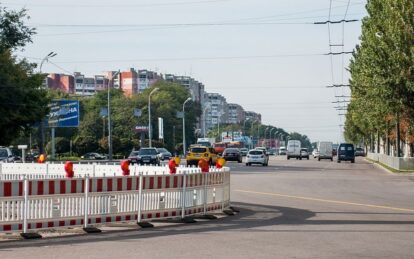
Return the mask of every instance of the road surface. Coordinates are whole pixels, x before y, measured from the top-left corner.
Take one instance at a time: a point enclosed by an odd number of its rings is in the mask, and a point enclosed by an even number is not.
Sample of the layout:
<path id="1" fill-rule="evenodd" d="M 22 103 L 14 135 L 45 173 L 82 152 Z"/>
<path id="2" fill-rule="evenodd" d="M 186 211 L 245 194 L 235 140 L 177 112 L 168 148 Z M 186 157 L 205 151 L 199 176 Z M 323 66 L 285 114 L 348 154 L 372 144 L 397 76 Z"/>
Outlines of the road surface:
<path id="1" fill-rule="evenodd" d="M 287 160 L 283 157 L 271 157 L 269 167 L 255 166 L 247 167 L 243 164 L 228 162 L 232 169 L 231 184 L 232 205 L 240 210 L 240 214 L 210 221 L 201 221 L 195 224 L 176 224 L 148 229 L 133 229 L 118 231 L 110 231 L 99 234 L 35 240 L 0 242 L 0 258 L 231 258 L 414 258 L 414 175 L 393 175 L 360 158 L 353 164 L 313 160 Z"/>

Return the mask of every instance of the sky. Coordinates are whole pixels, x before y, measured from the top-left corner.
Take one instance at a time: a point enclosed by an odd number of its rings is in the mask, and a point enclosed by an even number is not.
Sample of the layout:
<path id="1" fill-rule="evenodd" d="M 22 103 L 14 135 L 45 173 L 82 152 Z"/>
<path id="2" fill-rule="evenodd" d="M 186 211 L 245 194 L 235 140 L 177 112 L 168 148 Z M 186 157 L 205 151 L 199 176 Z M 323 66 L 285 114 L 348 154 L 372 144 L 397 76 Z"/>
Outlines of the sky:
<path id="1" fill-rule="evenodd" d="M 0 3 L 9 9 L 27 8 L 30 19 L 27 24 L 37 29 L 37 35 L 33 37 L 33 42 L 17 55 L 36 63 L 52 51 L 58 54 L 42 66 L 42 73 L 71 73 L 78 71 L 90 76 L 110 70 L 147 69 L 159 72 L 190 76 L 203 83 L 207 92 L 221 94 L 231 103 L 239 103 L 246 110 L 261 113 L 263 124 L 283 128 L 289 132 L 298 132 L 306 135 L 313 141 L 343 142 L 342 129 L 345 111 L 334 108 L 345 106 L 351 91 L 346 87 L 326 88 L 330 85 L 348 84 L 349 74 L 347 70 L 351 55 L 325 55 L 329 53 L 351 52 L 358 43 L 361 30 L 361 19 L 366 16 L 365 1 L 348 0 L 119 0 L 5 0 Z M 333 24 L 314 24 L 314 22 L 338 21 L 342 19 L 359 21 Z"/>

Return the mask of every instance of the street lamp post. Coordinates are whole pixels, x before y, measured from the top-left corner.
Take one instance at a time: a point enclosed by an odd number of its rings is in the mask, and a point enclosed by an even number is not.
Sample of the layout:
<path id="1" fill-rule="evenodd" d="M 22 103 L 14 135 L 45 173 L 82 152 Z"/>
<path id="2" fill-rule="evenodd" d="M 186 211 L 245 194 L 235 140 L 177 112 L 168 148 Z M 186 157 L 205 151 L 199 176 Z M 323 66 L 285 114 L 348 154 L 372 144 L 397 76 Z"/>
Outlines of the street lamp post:
<path id="1" fill-rule="evenodd" d="M 112 130 L 111 119 L 110 100 L 110 85 L 114 77 L 115 78 L 120 72 L 119 70 L 112 75 L 111 76 L 108 81 L 107 92 L 107 101 L 108 119 L 108 157 L 110 161 L 113 159 L 113 155 L 112 138 Z"/>
<path id="2" fill-rule="evenodd" d="M 246 122 L 250 120 L 250 118 L 248 118 L 244 120 L 243 125 L 243 135 L 247 135 L 245 134 L 246 132 L 245 128 Z"/>
<path id="3" fill-rule="evenodd" d="M 203 129 L 203 136 L 205 139 L 206 135 L 206 113 L 207 109 L 211 108 L 208 106 L 206 106 L 203 111 L 203 124 L 204 122 Z"/>
<path id="4" fill-rule="evenodd" d="M 272 128 L 269 133 L 270 146 L 272 143 L 271 139 L 272 141 L 272 134 L 273 130 L 277 129 L 276 128 Z"/>
<path id="5" fill-rule="evenodd" d="M 267 149 L 267 140 L 266 135 L 269 128 L 270 127 L 266 127 L 265 129 L 264 136 L 265 146 Z"/>
<path id="6" fill-rule="evenodd" d="M 40 144 L 41 142 L 39 149 L 40 154 L 44 154 L 45 138 L 44 126 L 45 122 L 44 119 L 41 119 L 40 128 Z M 58 54 L 54 52 L 50 52 L 49 54 L 44 57 L 41 61 L 39 68 L 39 73 L 42 74 L 42 67 L 44 63 L 49 61 L 49 58 L 51 58 L 57 55 Z M 51 135 L 53 136 L 52 143 L 52 156 L 54 159 L 54 152 L 55 154 L 54 145 L 54 137 L 55 129 L 56 128 L 52 127 L 52 133 Z"/>
<path id="7" fill-rule="evenodd" d="M 185 157 L 186 148 L 186 144 L 185 131 L 185 104 L 193 99 L 189 98 L 191 97 L 187 98 L 183 104 L 183 110 L 182 108 L 183 114 L 183 153 Z"/>
<path id="8" fill-rule="evenodd" d="M 148 119 L 149 117 L 148 126 L 149 143 L 149 147 L 152 147 L 152 135 L 151 118 L 151 95 L 160 89 L 158 88 L 154 88 L 150 93 L 148 97 Z"/>

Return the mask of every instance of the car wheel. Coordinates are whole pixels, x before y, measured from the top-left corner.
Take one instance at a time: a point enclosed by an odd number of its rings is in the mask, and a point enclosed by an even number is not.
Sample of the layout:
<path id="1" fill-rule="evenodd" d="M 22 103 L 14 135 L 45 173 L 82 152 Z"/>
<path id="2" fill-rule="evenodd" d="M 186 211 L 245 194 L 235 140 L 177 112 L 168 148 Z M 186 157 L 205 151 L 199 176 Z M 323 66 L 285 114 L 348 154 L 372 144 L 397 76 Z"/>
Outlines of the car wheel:
<path id="1" fill-rule="evenodd" d="M 333 158 L 331 158 L 331 163 L 333 160 Z"/>
<path id="2" fill-rule="evenodd" d="M 351 159 L 351 163 L 355 163 L 355 162 L 354 158 L 352 161 Z"/>
<path id="3" fill-rule="evenodd" d="M 337 163 L 340 163 L 342 161 L 338 160 Z"/>
<path id="4" fill-rule="evenodd" d="M 263 163 L 262 166 L 266 166 L 266 163 Z"/>
<path id="5" fill-rule="evenodd" d="M 290 157 L 288 155 L 287 160 L 290 160 Z"/>
<path id="6" fill-rule="evenodd" d="M 302 160 L 302 157 L 299 157 L 299 160 Z"/>
<path id="7" fill-rule="evenodd" d="M 318 162 L 319 161 L 322 159 L 318 158 Z"/>

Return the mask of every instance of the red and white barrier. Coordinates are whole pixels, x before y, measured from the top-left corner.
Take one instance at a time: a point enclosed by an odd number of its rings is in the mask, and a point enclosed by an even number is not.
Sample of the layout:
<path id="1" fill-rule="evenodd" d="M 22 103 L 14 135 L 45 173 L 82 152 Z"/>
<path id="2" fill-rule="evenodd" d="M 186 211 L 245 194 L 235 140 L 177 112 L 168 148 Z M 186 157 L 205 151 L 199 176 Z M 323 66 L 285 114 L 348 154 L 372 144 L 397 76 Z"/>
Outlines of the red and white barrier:
<path id="1" fill-rule="evenodd" d="M 115 176 L 89 177 L 87 173 L 81 178 L 57 178 L 60 174 L 53 173 L 49 179 L 43 179 L 39 173 L 31 175 L 40 177 L 36 179 L 29 179 L 28 174 L 20 175 L 18 180 L 0 180 L 0 232 L 22 231 L 25 233 L 30 230 L 74 226 L 87 226 L 111 222 L 135 220 L 139 222 L 154 219 L 184 217 L 216 210 L 223 210 L 229 206 L 230 196 L 230 172 L 228 168 L 217 169 L 211 168 L 210 173 L 202 173 L 199 169 L 179 167 L 176 174 L 171 175 L 165 172 L 170 170 L 162 168 L 161 173 L 153 167 L 147 171 L 133 169 L 135 175 L 125 176 Z M 12 174 L 6 172 L 2 171 L 3 176 Z"/>

